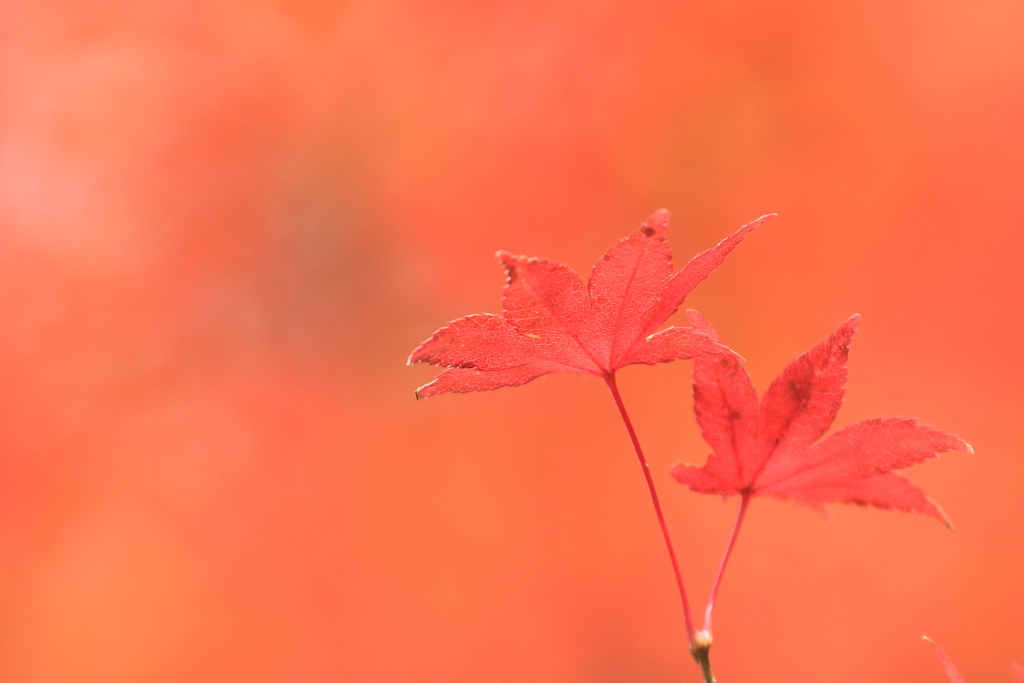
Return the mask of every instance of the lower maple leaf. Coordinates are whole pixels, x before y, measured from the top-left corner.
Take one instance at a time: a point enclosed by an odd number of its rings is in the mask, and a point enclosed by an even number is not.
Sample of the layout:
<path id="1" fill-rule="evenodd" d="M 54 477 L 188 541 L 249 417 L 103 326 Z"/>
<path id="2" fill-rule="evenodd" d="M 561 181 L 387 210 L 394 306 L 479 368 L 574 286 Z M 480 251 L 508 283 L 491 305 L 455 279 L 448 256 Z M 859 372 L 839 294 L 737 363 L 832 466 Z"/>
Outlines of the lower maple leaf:
<path id="1" fill-rule="evenodd" d="M 692 490 L 709 494 L 777 497 L 816 507 L 828 503 L 850 503 L 925 514 L 950 525 L 942 511 L 919 487 L 895 472 L 950 451 L 972 451 L 971 447 L 956 436 L 906 418 L 869 419 L 840 430 L 819 441 L 834 421 L 843 399 L 849 346 L 860 316 L 853 316 L 826 340 L 798 358 L 771 385 L 760 401 L 746 371 L 735 356 L 700 357 L 694 362 L 694 409 L 704 437 L 714 450 L 703 467 L 681 464 L 671 469 L 675 479 Z M 712 326 L 694 311 L 689 312 L 694 329 L 718 338 Z"/>

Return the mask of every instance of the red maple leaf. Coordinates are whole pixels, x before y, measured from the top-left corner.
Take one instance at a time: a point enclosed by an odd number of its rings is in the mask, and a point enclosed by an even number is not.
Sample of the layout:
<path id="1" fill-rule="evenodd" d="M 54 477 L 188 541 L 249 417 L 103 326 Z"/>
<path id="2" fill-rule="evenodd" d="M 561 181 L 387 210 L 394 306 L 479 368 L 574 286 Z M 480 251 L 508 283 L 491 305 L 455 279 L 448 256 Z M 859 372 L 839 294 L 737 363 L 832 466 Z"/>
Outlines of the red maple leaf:
<path id="1" fill-rule="evenodd" d="M 658 209 L 635 233 L 617 242 L 595 266 L 586 287 L 574 270 L 553 261 L 498 252 L 497 257 L 507 272 L 507 282 L 502 291 L 503 315 L 479 314 L 458 319 L 440 329 L 413 351 L 407 363 L 425 362 L 448 368 L 417 392 L 417 399 L 452 392 L 482 391 L 523 384 L 545 374 L 564 371 L 607 377 L 623 366 L 637 363 L 652 364 L 711 353 L 729 353 L 725 346 L 709 336 L 691 328 L 672 327 L 653 335 L 680 306 L 690 291 L 721 264 L 727 254 L 768 215 L 747 224 L 714 247 L 691 259 L 684 268 L 674 274 L 666 233 L 670 212 Z"/>
<path id="2" fill-rule="evenodd" d="M 972 451 L 969 445 L 957 437 L 907 418 L 869 419 L 837 431 L 824 440 L 818 441 L 833 423 L 843 400 L 850 342 L 860 318 L 854 315 L 826 340 L 792 362 L 770 386 L 760 401 L 746 371 L 735 356 L 702 357 L 694 363 L 694 395 L 696 416 L 704 438 L 714 450 L 703 467 L 680 464 L 671 469 L 674 478 L 696 492 L 740 496 L 746 500 L 755 495 L 768 495 L 817 507 L 833 501 L 922 513 L 949 524 L 939 507 L 918 487 L 895 472 L 949 451 Z M 690 312 L 694 328 L 716 337 L 714 329 L 698 313 Z"/>

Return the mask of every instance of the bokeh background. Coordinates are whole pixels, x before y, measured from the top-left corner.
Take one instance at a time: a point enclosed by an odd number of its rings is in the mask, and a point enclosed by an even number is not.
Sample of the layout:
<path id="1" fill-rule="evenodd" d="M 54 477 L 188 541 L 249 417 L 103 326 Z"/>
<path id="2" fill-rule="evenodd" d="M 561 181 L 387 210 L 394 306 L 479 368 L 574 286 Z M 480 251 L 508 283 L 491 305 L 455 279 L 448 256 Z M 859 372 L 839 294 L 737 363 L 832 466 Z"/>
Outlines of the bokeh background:
<path id="1" fill-rule="evenodd" d="M 965 437 L 977 454 L 953 454 L 910 471 L 956 523 L 954 534 L 925 517 L 837 506 L 825 514 L 770 500 L 754 503 L 719 600 L 713 661 L 722 682 L 941 682 L 944 676 L 922 633 L 943 644 L 971 681 L 1010 681 L 1010 660 L 1024 661 L 1024 432 L 1021 347 L 1024 268 L 1024 7 L 1019 0 L 713 2 L 332 0 L 88 0 L 77 2 L 6 0 L 0 4 L 0 679 L 14 683 L 232 681 L 657 683 L 700 680 L 688 657 L 673 579 L 634 456 L 604 386 L 592 377 L 557 375 L 494 393 L 412 400 L 434 369 L 403 366 L 410 349 L 451 317 L 499 309 L 496 249 L 553 257 L 583 271 L 658 206 L 674 210 L 670 237 L 680 262 L 764 212 L 781 214 L 749 237 L 690 299 L 742 355 L 762 391 L 783 365 L 856 312 L 863 314 L 840 426 L 872 416 L 910 415 Z M 707 455 L 692 418 L 688 362 L 623 370 L 619 381 L 653 465 L 695 604 L 703 604 L 738 502 L 687 493 L 669 479 L 668 466 Z"/>

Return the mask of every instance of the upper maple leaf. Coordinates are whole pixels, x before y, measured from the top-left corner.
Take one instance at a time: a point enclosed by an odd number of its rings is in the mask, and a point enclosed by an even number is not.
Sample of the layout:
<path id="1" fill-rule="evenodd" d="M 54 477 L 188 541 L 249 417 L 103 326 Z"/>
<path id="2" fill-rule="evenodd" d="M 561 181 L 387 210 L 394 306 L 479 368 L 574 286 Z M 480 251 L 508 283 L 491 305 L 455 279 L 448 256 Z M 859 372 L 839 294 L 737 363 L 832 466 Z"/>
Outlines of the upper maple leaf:
<path id="1" fill-rule="evenodd" d="M 694 365 L 694 395 L 696 416 L 704 438 L 714 450 L 703 467 L 680 464 L 671 469 L 674 478 L 696 492 L 726 495 L 769 495 L 817 507 L 830 502 L 854 503 L 888 509 L 919 512 L 949 524 L 939 507 L 910 481 L 894 472 L 952 450 L 972 452 L 970 446 L 955 436 L 907 418 L 869 419 L 840 430 L 818 442 L 834 421 L 843 399 L 849 345 L 860 317 L 855 315 L 839 327 L 828 339 L 793 361 L 771 385 L 760 401 L 749 377 L 737 358 L 728 356 L 698 358 Z M 699 314 L 689 312 L 695 329 L 716 337 L 714 329 Z"/>
<path id="2" fill-rule="evenodd" d="M 479 314 L 457 319 L 437 331 L 413 351 L 407 363 L 425 362 L 449 368 L 416 392 L 419 399 L 450 392 L 474 392 L 521 385 L 544 374 L 562 371 L 605 376 L 624 366 L 636 363 L 651 364 L 710 353 L 729 353 L 719 341 L 691 328 L 673 327 L 652 335 L 680 306 L 689 292 L 723 262 L 726 255 L 754 228 L 770 216 L 748 223 L 716 246 L 691 259 L 684 268 L 674 274 L 666 232 L 670 214 L 664 209 L 656 211 L 637 231 L 616 243 L 595 266 L 585 287 L 577 273 L 565 265 L 547 259 L 516 256 L 502 250 L 496 256 L 507 272 L 507 282 L 502 291 L 503 315 Z"/>

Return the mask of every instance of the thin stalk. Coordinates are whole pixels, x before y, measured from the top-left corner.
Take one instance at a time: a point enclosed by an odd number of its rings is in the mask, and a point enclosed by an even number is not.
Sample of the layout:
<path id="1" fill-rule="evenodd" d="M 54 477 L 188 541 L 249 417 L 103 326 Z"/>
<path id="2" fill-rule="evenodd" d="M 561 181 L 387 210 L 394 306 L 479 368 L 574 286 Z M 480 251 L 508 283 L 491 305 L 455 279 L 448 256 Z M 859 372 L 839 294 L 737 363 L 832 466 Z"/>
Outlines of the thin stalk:
<path id="1" fill-rule="evenodd" d="M 709 655 L 711 644 L 709 640 L 708 642 L 691 647 L 691 653 L 694 659 L 701 668 L 705 683 L 717 683 L 712 671 Z M 701 638 L 700 633 L 697 638 Z"/>
<path id="2" fill-rule="evenodd" d="M 687 636 L 692 654 L 698 645 L 698 639 L 686 593 L 679 565 L 649 467 L 617 387 L 614 370 L 605 375 L 605 380 L 624 423 L 641 466 L 672 565 L 682 603 Z M 710 673 L 710 667 L 706 666 L 705 679 Z"/>
<path id="3" fill-rule="evenodd" d="M 739 511 L 716 577 L 714 581 L 706 609 L 702 634 L 710 641 L 712 636 L 712 618 L 715 602 L 725 570 L 735 544 L 750 501 L 750 494 L 743 493 Z"/>

